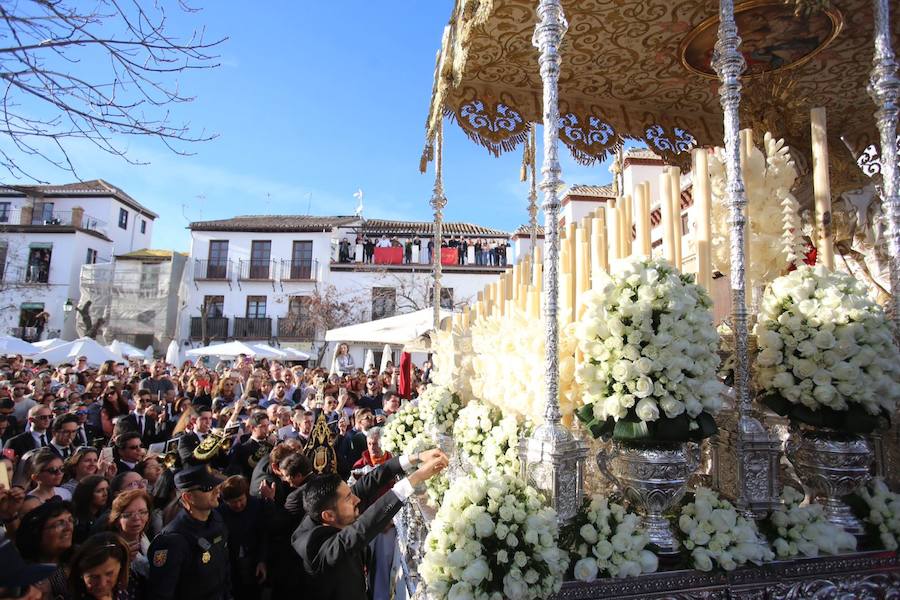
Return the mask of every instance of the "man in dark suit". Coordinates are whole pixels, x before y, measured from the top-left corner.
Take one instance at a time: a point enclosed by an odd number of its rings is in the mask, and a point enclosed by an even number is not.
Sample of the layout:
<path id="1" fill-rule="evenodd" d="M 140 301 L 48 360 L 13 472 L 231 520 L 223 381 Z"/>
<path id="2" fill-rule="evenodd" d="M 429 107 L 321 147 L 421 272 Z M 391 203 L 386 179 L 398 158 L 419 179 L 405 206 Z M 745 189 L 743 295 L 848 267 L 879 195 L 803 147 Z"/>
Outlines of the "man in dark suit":
<path id="1" fill-rule="evenodd" d="M 362 477 L 351 488 L 336 474 L 316 476 L 304 484 L 303 502 L 306 515 L 292 537 L 292 546 L 301 559 L 311 587 L 310 596 L 323 600 L 363 600 L 367 599 L 364 551 L 372 540 L 387 527 L 406 499 L 412 495 L 414 487 L 442 471 L 448 465 L 447 456 L 437 448 L 417 455 L 393 458 Z M 376 499 L 381 489 L 415 466 L 419 466 L 413 473 L 396 483 L 385 493 Z"/>
<path id="2" fill-rule="evenodd" d="M 114 441 L 116 457 L 114 462 L 118 473 L 133 471 L 141 458 L 143 447 L 140 436 L 136 431 L 127 431 L 117 436 Z"/>
<path id="3" fill-rule="evenodd" d="M 151 400 L 152 396 L 149 390 L 143 389 L 138 392 L 134 410 L 119 420 L 124 429 L 139 432 L 143 446 L 148 447 L 152 444 L 164 441 L 168 438 L 168 432 L 165 427 L 167 420 L 160 424 L 157 412 L 153 410 Z"/>
<path id="4" fill-rule="evenodd" d="M 246 423 L 246 427 L 250 430 L 250 438 L 239 444 L 233 449 L 227 471 L 231 475 L 241 475 L 249 480 L 252 476 L 254 468 L 261 458 L 270 452 L 272 446 L 267 441 L 269 433 L 269 419 L 265 412 L 260 411 L 251 414 Z"/>
<path id="5" fill-rule="evenodd" d="M 28 421 L 31 425 L 31 429 L 9 439 L 4 448 L 13 451 L 19 459 L 30 451 L 38 448 L 45 447 L 49 444 L 50 436 L 49 427 L 53 416 L 50 408 L 42 404 L 37 404 L 28 410 Z"/>
<path id="6" fill-rule="evenodd" d="M 205 408 L 201 408 L 196 419 L 185 433 L 179 437 L 178 444 L 178 453 L 183 465 L 194 464 L 193 455 L 194 450 L 210 432 L 212 421 L 212 413 L 211 409 Z"/>
<path id="7" fill-rule="evenodd" d="M 49 445 L 50 450 L 65 461 L 74 453 L 76 447 L 74 441 L 76 435 L 79 429 L 78 416 L 69 413 L 57 416 L 53 421 L 52 428 L 52 438 Z"/>

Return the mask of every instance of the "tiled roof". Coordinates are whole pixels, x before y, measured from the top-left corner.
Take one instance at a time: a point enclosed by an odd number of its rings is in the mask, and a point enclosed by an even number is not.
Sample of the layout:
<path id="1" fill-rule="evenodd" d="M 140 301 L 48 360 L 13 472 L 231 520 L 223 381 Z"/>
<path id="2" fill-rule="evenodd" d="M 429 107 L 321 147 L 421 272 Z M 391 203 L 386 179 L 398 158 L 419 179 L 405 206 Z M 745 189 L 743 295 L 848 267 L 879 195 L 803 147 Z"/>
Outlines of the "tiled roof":
<path id="1" fill-rule="evenodd" d="M 412 235 L 433 236 L 434 223 L 429 221 L 425 222 L 369 219 L 360 224 L 360 230 L 370 235 L 392 235 L 407 236 Z M 510 237 L 508 232 L 469 223 L 457 222 L 444 222 L 442 229 L 443 236 L 504 237 Z"/>
<path id="2" fill-rule="evenodd" d="M 189 225 L 190 229 L 200 231 L 290 232 L 309 232 L 326 231 L 340 227 L 349 227 L 367 235 L 376 236 L 386 235 L 393 236 L 432 236 L 434 224 L 429 222 L 371 219 L 363 220 L 356 216 L 267 215 L 241 216 L 223 220 L 194 222 Z M 508 232 L 467 223 L 445 222 L 443 226 L 443 236 L 508 237 Z"/>
<path id="3" fill-rule="evenodd" d="M 87 181 L 53 185 L 9 185 L 0 187 L 0 193 L 40 194 L 51 196 L 79 196 L 109 195 L 116 198 L 133 209 L 155 219 L 158 215 L 141 204 L 121 189 L 101 179 L 96 179 Z"/>
<path id="4" fill-rule="evenodd" d="M 531 233 L 530 225 L 524 224 L 518 227 L 515 231 L 513 235 L 515 237 L 530 237 Z M 544 229 L 542 224 L 538 224 L 536 233 L 538 237 L 542 237 L 544 234 Z"/>
<path id="5" fill-rule="evenodd" d="M 179 255 L 187 257 L 187 253 L 183 253 L 170 250 L 148 249 L 146 248 L 133 251 L 128 253 L 118 255 L 115 257 L 119 259 L 152 260 L 170 260 L 175 255 Z"/>
<path id="6" fill-rule="evenodd" d="M 650 150 L 646 148 L 635 148 L 627 150 L 625 154 L 625 158 L 648 159 L 662 160 L 661 157 Z"/>
<path id="7" fill-rule="evenodd" d="M 566 194 L 566 195 L 577 196 L 590 196 L 604 198 L 614 198 L 613 188 L 613 184 L 599 185 L 591 185 L 577 184 L 570 187 Z"/>
<path id="8" fill-rule="evenodd" d="M 259 232 L 309 232 L 324 231 L 358 222 L 359 218 L 355 216 L 322 216 L 300 215 L 245 215 L 227 219 L 193 222 L 189 224 L 189 229 L 200 231 L 236 231 Z"/>

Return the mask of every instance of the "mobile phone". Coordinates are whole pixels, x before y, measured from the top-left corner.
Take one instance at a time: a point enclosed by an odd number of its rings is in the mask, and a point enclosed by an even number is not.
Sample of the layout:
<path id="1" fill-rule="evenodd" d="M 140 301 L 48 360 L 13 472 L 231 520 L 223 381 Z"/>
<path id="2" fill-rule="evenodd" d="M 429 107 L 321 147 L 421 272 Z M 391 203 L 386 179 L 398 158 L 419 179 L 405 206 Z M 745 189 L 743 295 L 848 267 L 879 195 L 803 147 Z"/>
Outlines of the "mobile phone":
<path id="1" fill-rule="evenodd" d="M 6 469 L 5 465 L 0 465 L 0 487 L 1 487 L 7 490 L 11 488 L 7 469 Z"/>

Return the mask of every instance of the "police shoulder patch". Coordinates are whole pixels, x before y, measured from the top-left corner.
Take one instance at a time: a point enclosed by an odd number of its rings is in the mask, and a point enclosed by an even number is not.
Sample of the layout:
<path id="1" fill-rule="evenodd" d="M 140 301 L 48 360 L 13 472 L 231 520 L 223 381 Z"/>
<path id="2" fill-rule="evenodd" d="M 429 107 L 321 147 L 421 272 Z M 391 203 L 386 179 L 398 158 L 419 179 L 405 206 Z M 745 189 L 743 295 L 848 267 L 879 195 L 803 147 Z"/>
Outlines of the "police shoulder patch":
<path id="1" fill-rule="evenodd" d="M 162 567 L 166 563 L 168 550 L 158 550 L 154 552 L 152 559 L 154 567 Z"/>

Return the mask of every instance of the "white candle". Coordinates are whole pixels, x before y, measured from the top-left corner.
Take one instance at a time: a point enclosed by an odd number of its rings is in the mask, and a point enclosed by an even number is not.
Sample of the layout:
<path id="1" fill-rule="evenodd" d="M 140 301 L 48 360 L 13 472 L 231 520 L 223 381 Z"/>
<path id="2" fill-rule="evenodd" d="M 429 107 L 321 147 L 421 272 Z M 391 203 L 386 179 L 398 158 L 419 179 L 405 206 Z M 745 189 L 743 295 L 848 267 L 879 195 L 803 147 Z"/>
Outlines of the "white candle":
<path id="1" fill-rule="evenodd" d="M 620 250 L 619 239 L 620 235 L 619 216 L 619 212 L 615 202 L 611 207 L 608 203 L 608 208 L 606 212 L 607 222 L 609 257 L 610 262 L 615 259 L 620 259 Z"/>
<path id="2" fill-rule="evenodd" d="M 673 240 L 675 253 L 674 262 L 675 266 L 680 270 L 683 268 L 682 255 L 682 236 L 683 232 L 682 225 L 681 198 L 681 187 L 680 180 L 681 172 L 679 167 L 670 167 L 669 171 L 671 180 L 670 185 L 670 196 L 672 204 L 673 228 Z"/>
<path id="3" fill-rule="evenodd" d="M 827 134 L 826 108 L 813 108 L 811 112 L 811 127 L 813 170 L 813 179 L 815 206 L 816 231 L 817 263 L 823 264 L 830 270 L 834 270 L 834 252 L 831 219 L 832 215 Z"/>
<path id="4" fill-rule="evenodd" d="M 709 183 L 707 150 L 700 148 L 692 151 L 693 165 L 692 171 L 694 204 L 693 209 L 697 228 L 694 235 L 697 254 L 697 282 L 704 287 L 707 291 L 711 291 L 712 279 L 711 252 L 711 192 Z"/>
<path id="5" fill-rule="evenodd" d="M 670 192 L 671 182 L 667 166 L 659 176 L 659 197 L 661 216 L 663 256 L 670 264 L 675 265 L 674 231 L 672 209 L 672 204 Z"/>

